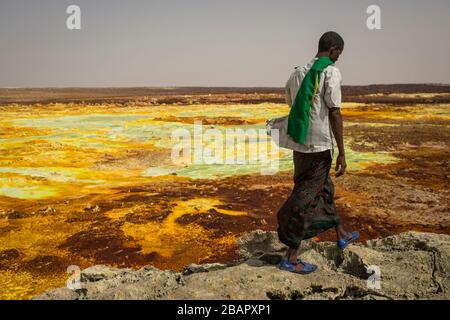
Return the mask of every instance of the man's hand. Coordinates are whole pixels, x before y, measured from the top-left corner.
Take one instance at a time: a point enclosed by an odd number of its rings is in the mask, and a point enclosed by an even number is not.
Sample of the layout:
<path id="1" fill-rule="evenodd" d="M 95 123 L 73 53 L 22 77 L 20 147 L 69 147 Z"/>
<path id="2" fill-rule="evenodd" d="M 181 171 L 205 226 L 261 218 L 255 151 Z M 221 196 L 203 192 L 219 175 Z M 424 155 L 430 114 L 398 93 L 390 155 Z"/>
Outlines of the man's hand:
<path id="1" fill-rule="evenodd" d="M 340 108 L 332 108 L 330 110 L 329 117 L 333 133 L 336 140 L 339 152 L 336 162 L 336 167 L 335 169 L 336 173 L 336 177 L 342 176 L 345 173 L 347 165 L 346 163 L 343 136 L 343 122 L 340 110 Z"/>
<path id="2" fill-rule="evenodd" d="M 336 173 L 336 177 L 340 177 L 341 176 L 345 173 L 347 165 L 346 162 L 345 155 L 339 154 L 336 161 L 336 165 L 335 169 Z"/>

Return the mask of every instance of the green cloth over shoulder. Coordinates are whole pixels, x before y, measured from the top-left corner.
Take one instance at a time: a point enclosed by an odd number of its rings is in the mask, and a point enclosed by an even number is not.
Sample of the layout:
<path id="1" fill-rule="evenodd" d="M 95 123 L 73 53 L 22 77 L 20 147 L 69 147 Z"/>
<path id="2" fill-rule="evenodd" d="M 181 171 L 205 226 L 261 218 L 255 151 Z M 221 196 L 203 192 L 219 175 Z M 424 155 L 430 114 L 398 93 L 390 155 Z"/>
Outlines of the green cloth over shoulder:
<path id="1" fill-rule="evenodd" d="M 333 64 L 329 57 L 322 56 L 317 59 L 305 76 L 302 82 L 290 111 L 288 121 L 288 134 L 296 143 L 305 144 L 305 140 L 308 133 L 309 125 L 310 111 L 313 99 L 317 92 L 320 81 L 320 75 L 324 69 Z"/>

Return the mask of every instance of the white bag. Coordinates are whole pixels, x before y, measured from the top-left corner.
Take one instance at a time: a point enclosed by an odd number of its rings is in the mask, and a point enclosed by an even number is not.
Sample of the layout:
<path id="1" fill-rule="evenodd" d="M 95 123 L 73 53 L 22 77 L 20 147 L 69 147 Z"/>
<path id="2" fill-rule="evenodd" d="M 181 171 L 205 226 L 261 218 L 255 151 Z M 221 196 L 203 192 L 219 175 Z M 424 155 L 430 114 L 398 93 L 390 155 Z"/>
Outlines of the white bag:
<path id="1" fill-rule="evenodd" d="M 287 134 L 288 126 L 288 116 L 283 116 L 285 117 L 275 118 L 267 121 L 266 126 L 267 134 L 272 137 L 273 141 L 281 148 L 284 148 L 302 152 L 301 145 L 292 140 L 292 138 Z"/>

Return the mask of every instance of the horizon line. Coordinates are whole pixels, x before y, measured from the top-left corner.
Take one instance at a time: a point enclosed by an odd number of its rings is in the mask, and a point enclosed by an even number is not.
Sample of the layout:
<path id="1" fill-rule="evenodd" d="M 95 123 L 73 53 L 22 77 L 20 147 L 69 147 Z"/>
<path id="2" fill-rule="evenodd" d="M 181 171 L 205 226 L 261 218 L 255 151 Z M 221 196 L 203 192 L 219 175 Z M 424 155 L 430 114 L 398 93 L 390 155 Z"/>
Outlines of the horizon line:
<path id="1" fill-rule="evenodd" d="M 244 89 L 249 88 L 272 89 L 281 89 L 285 86 L 210 86 L 192 85 L 170 86 L 143 86 L 60 86 L 41 86 L 43 87 L 38 86 L 34 87 L 30 86 L 26 86 L 22 87 L 18 86 L 10 86 L 0 87 L 0 89 L 130 89 L 137 88 L 144 89 L 142 88 L 153 89 L 167 89 L 190 88 L 238 88 Z M 416 82 L 412 83 L 383 83 L 361 84 L 345 84 L 341 86 L 345 87 L 368 86 L 384 86 L 407 85 L 420 85 L 443 86 L 450 86 L 450 83 L 432 82 Z"/>

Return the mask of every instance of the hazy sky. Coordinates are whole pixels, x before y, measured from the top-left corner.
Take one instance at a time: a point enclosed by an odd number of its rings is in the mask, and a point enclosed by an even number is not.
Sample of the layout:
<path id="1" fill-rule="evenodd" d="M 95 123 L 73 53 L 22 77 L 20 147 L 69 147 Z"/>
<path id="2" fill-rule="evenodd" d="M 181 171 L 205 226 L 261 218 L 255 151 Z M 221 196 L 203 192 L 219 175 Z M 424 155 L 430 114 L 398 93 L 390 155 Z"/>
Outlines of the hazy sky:
<path id="1" fill-rule="evenodd" d="M 341 70 L 345 84 L 398 83 L 426 82 L 450 83 L 450 0 L 419 1 L 413 0 L 378 1 L 374 0 L 308 0 L 258 0 L 179 0 L 147 1 L 139 0 L 0 0 L 0 87 L 135 86 L 283 86 L 294 66 L 305 63 L 316 54 L 318 38 L 326 31 L 334 30 L 340 33 L 346 42 L 345 51 L 337 65 Z M 73 31 L 66 29 L 66 8 L 73 3 L 81 7 L 81 30 Z M 382 30 L 370 30 L 366 27 L 367 7 L 372 4 L 380 5 Z"/>

